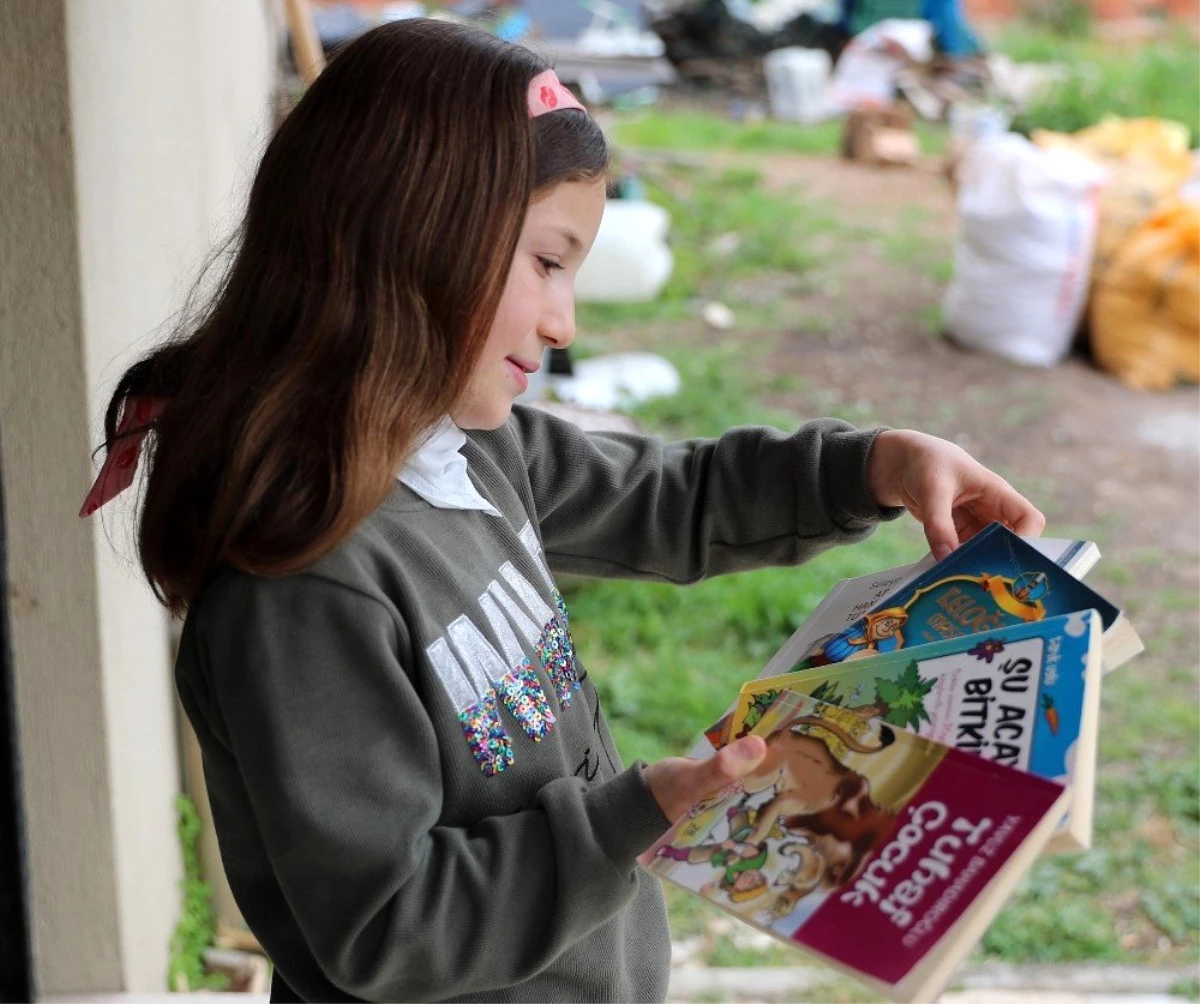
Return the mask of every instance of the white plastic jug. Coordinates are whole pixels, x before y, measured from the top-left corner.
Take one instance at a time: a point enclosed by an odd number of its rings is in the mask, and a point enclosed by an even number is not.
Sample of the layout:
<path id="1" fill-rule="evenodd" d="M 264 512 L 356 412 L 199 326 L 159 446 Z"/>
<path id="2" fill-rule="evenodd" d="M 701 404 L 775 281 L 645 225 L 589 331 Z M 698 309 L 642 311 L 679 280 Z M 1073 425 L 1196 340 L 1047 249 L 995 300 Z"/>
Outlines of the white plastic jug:
<path id="1" fill-rule="evenodd" d="M 764 58 L 769 100 L 772 116 L 778 119 L 806 123 L 818 122 L 830 115 L 827 91 L 832 65 L 830 55 L 825 50 L 790 47 L 769 52 Z"/>
<path id="2" fill-rule="evenodd" d="M 632 199 L 614 199 L 608 201 L 596 240 L 576 279 L 575 291 L 578 302 L 628 302 L 652 300 L 658 295 L 673 270 L 673 256 L 666 242 L 670 219 L 666 209 L 648 201 Z"/>

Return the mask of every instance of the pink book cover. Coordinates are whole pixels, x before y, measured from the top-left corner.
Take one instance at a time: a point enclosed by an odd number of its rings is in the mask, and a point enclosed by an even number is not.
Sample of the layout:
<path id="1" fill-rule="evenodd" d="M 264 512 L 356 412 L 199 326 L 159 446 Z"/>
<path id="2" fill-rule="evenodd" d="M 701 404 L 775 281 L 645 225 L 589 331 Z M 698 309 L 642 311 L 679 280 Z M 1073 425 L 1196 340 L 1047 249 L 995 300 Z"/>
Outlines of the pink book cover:
<path id="1" fill-rule="evenodd" d="M 784 691 L 752 731 L 767 740 L 768 754 L 755 774 L 691 808 L 640 860 L 649 871 L 704 898 L 755 927 L 827 959 L 879 989 L 903 997 L 897 986 L 943 945 L 955 925 L 1034 834 L 1043 843 L 1062 811 L 1063 785 L 934 742 L 791 691 Z M 971 946 L 958 944 L 959 958 Z"/>

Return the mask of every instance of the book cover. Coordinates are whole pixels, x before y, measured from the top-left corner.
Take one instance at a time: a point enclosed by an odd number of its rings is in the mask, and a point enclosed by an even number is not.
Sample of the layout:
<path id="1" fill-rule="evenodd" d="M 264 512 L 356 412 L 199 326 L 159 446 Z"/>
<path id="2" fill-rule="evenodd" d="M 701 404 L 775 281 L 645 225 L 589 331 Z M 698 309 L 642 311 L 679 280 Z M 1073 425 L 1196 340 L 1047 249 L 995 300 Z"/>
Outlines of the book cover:
<path id="1" fill-rule="evenodd" d="M 1099 707 L 1101 623 L 1095 611 L 1085 611 L 1004 627 L 996 631 L 911 647 L 897 652 L 751 681 L 743 686 L 728 726 L 732 738 L 747 734 L 785 689 L 806 694 L 841 709 L 827 712 L 850 734 L 862 733 L 865 719 L 876 717 L 889 724 L 970 753 L 1068 785 L 1071 790 L 1071 805 L 1048 851 L 1080 851 L 1091 845 Z"/>
<path id="2" fill-rule="evenodd" d="M 1058 783 L 947 747 L 872 719 L 861 736 L 850 736 L 834 721 L 839 708 L 787 690 L 774 701 L 752 731 L 767 740 L 768 755 L 756 773 L 693 808 L 639 859 L 644 867 L 786 943 L 808 951 L 895 1000 L 931 999 L 938 993 L 1052 832 L 1065 806 L 1065 789 Z"/>
<path id="3" fill-rule="evenodd" d="M 929 589 L 913 603 L 912 593 L 957 570 L 967 571 L 981 559 L 987 559 L 1000 584 L 1005 577 L 1000 569 L 1008 568 L 1008 579 L 1016 580 L 1030 567 L 1056 585 L 1053 600 L 1018 608 L 1025 617 L 1039 617 L 1102 607 L 1108 613 L 1102 659 L 1105 673 L 1143 650 L 1141 642 L 1126 619 L 1107 601 L 1076 579 L 1091 569 L 1099 559 L 1099 550 L 1092 542 L 1050 538 L 1024 539 L 994 523 L 937 564 L 930 554 L 917 563 L 839 582 L 768 662 L 757 679 L 779 676 L 807 666 L 825 664 L 898 650 L 915 634 L 918 625 L 908 626 L 910 612 L 919 616 L 931 607 L 934 627 L 908 643 L 921 644 L 986 629 L 982 622 L 977 628 L 972 613 L 984 616 L 997 607 L 989 595 L 986 605 L 969 604 L 971 593 L 982 591 L 978 582 L 949 583 L 945 592 L 957 587 L 960 620 L 965 616 L 969 623 L 957 631 L 949 614 L 936 608 L 940 593 Z M 689 755 L 705 757 L 729 740 L 729 711 L 707 728 Z M 866 633 L 869 617 L 876 635 L 895 629 L 893 634 L 872 644 Z M 1026 623 L 1022 617 L 1008 616 L 1001 623 Z M 823 649 L 826 644 L 843 659 L 831 658 Z M 895 616 L 881 619 L 876 614 L 891 608 Z"/>
<path id="4" fill-rule="evenodd" d="M 1026 541 L 995 522 L 932 567 L 886 597 L 868 613 L 836 633 L 819 640 L 800 656 L 794 668 L 825 665 L 956 637 L 997 630 L 1003 626 L 1041 620 L 1051 615 L 1096 609 L 1106 629 L 1116 622 L 1120 612 L 1115 606 L 1046 557 Z"/>
<path id="5" fill-rule="evenodd" d="M 800 653 L 807 652 L 821 637 L 835 633 L 863 617 L 892 593 L 930 569 L 937 563 L 931 553 L 914 563 L 838 582 L 764 669 L 760 676 L 774 676 L 788 671 L 798 660 Z M 1022 538 L 1032 547 L 1076 578 L 1081 579 L 1099 561 L 1100 553 L 1094 542 L 1054 538 Z"/>

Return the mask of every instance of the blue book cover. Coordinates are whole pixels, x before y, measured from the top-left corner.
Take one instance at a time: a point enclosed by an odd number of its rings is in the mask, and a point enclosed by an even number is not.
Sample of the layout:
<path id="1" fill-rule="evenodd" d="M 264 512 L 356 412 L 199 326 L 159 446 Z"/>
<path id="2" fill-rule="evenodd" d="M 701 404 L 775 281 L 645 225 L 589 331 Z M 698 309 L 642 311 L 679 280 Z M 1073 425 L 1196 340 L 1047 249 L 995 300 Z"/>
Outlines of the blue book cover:
<path id="1" fill-rule="evenodd" d="M 1005 626 L 1034 622 L 1052 616 L 1091 609 L 1097 610 L 1105 630 L 1115 622 L 1120 612 L 1115 606 L 1002 525 L 993 523 L 916 579 L 885 599 L 866 615 L 835 634 L 817 641 L 801 658 L 795 668 L 826 665 L 968 635 L 995 631 Z"/>

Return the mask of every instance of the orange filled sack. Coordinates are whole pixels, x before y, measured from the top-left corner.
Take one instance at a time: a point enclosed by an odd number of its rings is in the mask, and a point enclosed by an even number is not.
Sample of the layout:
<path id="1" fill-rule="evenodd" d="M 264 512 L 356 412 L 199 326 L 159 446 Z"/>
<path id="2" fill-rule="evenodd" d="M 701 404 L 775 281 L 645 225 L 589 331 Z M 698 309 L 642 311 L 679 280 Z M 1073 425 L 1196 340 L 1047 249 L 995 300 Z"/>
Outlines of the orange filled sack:
<path id="1" fill-rule="evenodd" d="M 1070 135 L 1035 129 L 1032 138 L 1043 149 L 1071 149 L 1089 156 L 1108 170 L 1108 180 L 1100 195 L 1100 218 L 1093 263 L 1093 280 L 1098 281 L 1117 256 L 1128 237 L 1168 199 L 1173 197 L 1195 168 L 1188 146 L 1189 131 L 1183 124 L 1157 119 L 1127 119 L 1107 117 L 1097 124 Z"/>
<path id="2" fill-rule="evenodd" d="M 1200 205 L 1177 200 L 1165 205 L 1130 235 L 1098 278 L 1091 308 L 1091 346 L 1097 363 L 1132 387 L 1145 390 L 1167 389 L 1179 381 L 1200 382 Z"/>

